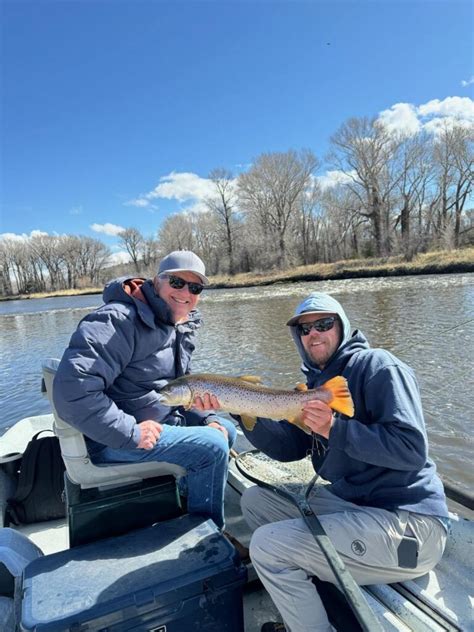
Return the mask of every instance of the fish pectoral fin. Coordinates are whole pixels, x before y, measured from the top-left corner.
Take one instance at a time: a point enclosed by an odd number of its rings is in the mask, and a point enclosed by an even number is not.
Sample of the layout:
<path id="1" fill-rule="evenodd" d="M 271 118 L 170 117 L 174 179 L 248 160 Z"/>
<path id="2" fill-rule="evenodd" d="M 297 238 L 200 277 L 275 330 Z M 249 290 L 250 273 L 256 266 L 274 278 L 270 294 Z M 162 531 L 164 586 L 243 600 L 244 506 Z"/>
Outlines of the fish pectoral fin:
<path id="1" fill-rule="evenodd" d="M 242 422 L 245 428 L 249 431 L 253 431 L 257 421 L 257 418 L 253 416 L 242 414 L 241 417 Z"/>
<path id="2" fill-rule="evenodd" d="M 252 384 L 262 384 L 263 382 L 261 377 L 260 376 L 248 375 L 241 375 L 243 376 L 238 376 L 238 379 Z"/>
<path id="3" fill-rule="evenodd" d="M 308 388 L 307 384 L 303 383 L 299 383 L 295 386 L 294 390 L 297 391 L 304 392 L 308 390 Z"/>
<path id="4" fill-rule="evenodd" d="M 329 403 L 329 406 L 334 410 L 349 417 L 353 417 L 354 413 L 354 404 L 347 384 L 347 380 L 342 376 L 336 376 L 325 383 L 322 387 L 330 391 L 332 395 L 332 399 Z"/>
<path id="5" fill-rule="evenodd" d="M 307 434 L 311 434 L 311 430 L 306 426 L 300 417 L 293 417 L 286 420 L 288 421 L 292 424 L 296 426 Z"/>

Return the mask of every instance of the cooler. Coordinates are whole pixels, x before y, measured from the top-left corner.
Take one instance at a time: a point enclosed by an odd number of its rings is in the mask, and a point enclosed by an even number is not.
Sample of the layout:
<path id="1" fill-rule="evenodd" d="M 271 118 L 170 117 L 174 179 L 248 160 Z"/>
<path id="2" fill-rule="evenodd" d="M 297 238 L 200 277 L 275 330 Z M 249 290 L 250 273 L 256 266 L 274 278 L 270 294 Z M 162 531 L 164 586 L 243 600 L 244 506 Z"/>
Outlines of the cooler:
<path id="1" fill-rule="evenodd" d="M 243 632 L 242 588 L 246 580 L 246 569 L 242 566 L 233 546 L 220 533 L 212 521 L 198 516 L 185 515 L 178 518 L 117 537 L 93 542 L 35 560 L 27 566 L 24 573 L 21 629 L 25 631 L 50 632 L 63 631 L 86 632 L 146 632 Z"/>

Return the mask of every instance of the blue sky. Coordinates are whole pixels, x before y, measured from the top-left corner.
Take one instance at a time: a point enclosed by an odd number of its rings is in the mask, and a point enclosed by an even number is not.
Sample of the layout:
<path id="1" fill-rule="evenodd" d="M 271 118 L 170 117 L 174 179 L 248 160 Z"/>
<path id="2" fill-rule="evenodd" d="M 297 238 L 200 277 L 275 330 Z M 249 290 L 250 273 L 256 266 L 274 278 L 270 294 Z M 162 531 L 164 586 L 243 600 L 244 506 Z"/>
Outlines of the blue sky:
<path id="1" fill-rule="evenodd" d="M 198 207 L 208 190 L 207 174 L 215 167 L 225 167 L 237 175 L 261 153 L 308 147 L 323 159 L 331 135 L 350 116 L 383 116 L 394 125 L 432 125 L 436 118 L 455 115 L 474 122 L 473 5 L 470 0 L 327 1 L 223 0 L 208 1 L 36 0 L 2 1 L 2 187 L 0 234 L 29 235 L 33 231 L 93 235 L 115 249 L 117 227 L 135 226 L 147 235 L 154 235 L 168 213 Z"/>

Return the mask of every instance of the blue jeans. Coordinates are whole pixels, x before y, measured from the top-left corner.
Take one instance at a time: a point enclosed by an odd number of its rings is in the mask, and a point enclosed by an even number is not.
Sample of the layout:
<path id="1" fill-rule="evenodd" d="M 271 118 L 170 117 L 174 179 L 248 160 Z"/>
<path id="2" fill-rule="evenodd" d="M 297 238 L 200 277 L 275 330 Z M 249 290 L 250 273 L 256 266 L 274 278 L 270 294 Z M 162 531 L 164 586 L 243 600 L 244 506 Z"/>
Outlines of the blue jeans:
<path id="1" fill-rule="evenodd" d="M 232 422 L 219 416 L 219 423 L 227 429 L 229 437 L 228 443 L 222 432 L 212 427 L 200 426 L 172 426 L 163 424 L 163 430 L 153 449 L 117 449 L 106 447 L 92 457 L 95 464 L 116 462 L 127 463 L 153 461 L 174 463 L 187 469 L 187 488 L 188 492 L 187 505 L 189 513 L 204 514 L 213 520 L 220 529 L 224 528 L 224 492 L 227 479 L 229 451 L 236 439 L 236 428 Z"/>

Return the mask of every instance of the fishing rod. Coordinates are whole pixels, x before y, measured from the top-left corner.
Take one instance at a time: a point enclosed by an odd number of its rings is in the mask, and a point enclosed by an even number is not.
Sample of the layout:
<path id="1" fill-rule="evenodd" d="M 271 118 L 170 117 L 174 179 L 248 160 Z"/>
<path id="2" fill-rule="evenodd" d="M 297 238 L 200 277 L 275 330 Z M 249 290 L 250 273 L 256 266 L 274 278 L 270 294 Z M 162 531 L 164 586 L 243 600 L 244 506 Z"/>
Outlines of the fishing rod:
<path id="1" fill-rule="evenodd" d="M 474 322 L 474 317 L 446 329 L 437 330 L 439 335 L 443 335 L 465 325 L 469 324 Z M 413 348 L 413 345 L 406 344 L 395 352 L 398 354 L 402 353 L 407 350 Z M 418 340 L 417 347 L 424 343 L 428 338 L 426 336 Z"/>

